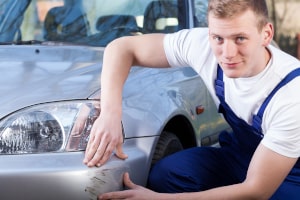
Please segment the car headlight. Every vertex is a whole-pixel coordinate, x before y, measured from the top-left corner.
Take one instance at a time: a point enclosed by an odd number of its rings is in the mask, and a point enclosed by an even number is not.
[[[21,110],[10,115],[1,120],[0,125],[0,154],[18,154],[35,153],[52,152],[75,151],[85,150],[89,137],[90,131],[95,120],[99,116],[100,110],[100,105],[98,101],[72,101],[68,102],[51,103],[34,106]]]

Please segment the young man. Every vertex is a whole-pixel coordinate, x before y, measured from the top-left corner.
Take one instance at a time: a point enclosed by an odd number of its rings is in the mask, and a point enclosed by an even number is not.
[[[122,151],[121,127],[114,126],[121,121],[121,99],[122,87],[132,65],[141,65],[151,67],[170,67],[191,66],[197,71],[204,81],[224,116],[233,129],[233,133],[222,133],[219,138],[221,148],[205,147],[196,147],[179,152],[163,159],[154,166],[149,176],[149,188],[154,191],[136,185],[130,181],[128,174],[124,174],[124,183],[130,190],[109,193],[99,196],[100,199],[146,199],[181,199],[185,200],[192,199],[216,200],[223,199],[298,199],[300,195],[300,164],[298,160],[300,153],[300,95],[299,89],[300,81],[300,61],[269,45],[273,36],[273,25],[269,23],[266,2],[262,0],[210,0],[208,14],[209,28],[197,28],[166,35],[154,34],[117,39],[108,46],[105,52],[102,85],[101,114],[94,125],[84,161],[88,166],[101,165],[106,161],[115,148],[118,157],[125,159],[126,155]]]

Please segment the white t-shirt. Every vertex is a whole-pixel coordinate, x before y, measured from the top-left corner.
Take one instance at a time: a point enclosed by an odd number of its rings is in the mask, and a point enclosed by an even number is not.
[[[252,125],[252,116],[256,114],[262,103],[275,86],[290,72],[296,68],[300,68],[300,61],[293,57],[270,45],[269,47],[272,57],[267,67],[260,73],[254,77],[246,78],[227,78],[224,74],[225,92],[225,100],[237,116]],[[273,97],[266,108],[263,116],[262,129],[265,135],[262,141],[262,144],[276,152],[287,157],[298,158],[300,155],[300,77],[297,77],[279,90]],[[164,48],[169,64],[173,67],[191,66],[201,76],[217,105],[219,105],[219,101],[215,93],[214,84],[217,68],[217,61],[210,47],[208,35],[208,28],[193,28],[195,29],[183,30],[173,34],[166,35],[164,41]]]

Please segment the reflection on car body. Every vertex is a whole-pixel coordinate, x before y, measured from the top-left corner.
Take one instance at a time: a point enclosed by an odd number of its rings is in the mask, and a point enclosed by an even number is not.
[[[207,1],[199,0],[164,0],[158,1],[142,0],[97,0],[79,1],[75,0],[3,0],[0,4],[0,72],[2,76],[0,80],[1,103],[0,112],[0,198],[4,200],[24,199],[28,200],[53,199],[95,199],[99,193],[123,189],[121,176],[125,171],[129,171],[133,180],[138,184],[146,185],[148,173],[152,164],[168,154],[182,149],[200,145],[217,145],[217,135],[228,127],[218,112],[215,104],[201,79],[191,68],[147,69],[134,65],[124,87],[122,124],[126,136],[123,148],[129,158],[124,161],[112,156],[106,164],[100,167],[88,168],[82,162],[92,124],[100,112],[100,76],[104,49],[109,42],[118,37],[151,33],[167,33],[198,26],[206,26],[206,12]],[[70,3],[70,8],[62,7]],[[201,112],[196,111],[201,107]]]

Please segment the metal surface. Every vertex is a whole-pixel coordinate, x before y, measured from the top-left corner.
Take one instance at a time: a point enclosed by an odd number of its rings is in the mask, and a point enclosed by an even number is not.
[[[124,161],[112,156],[108,163],[100,167],[89,168],[82,163],[84,151],[65,152],[67,151],[30,154],[0,155],[0,200],[7,200],[21,199],[26,200],[50,200],[54,199],[65,200],[75,200],[96,199],[98,194],[105,192],[123,189],[122,176],[125,171],[129,171],[134,182],[145,186],[153,154],[160,134],[164,131],[172,132],[179,137],[185,148],[198,145],[208,145],[215,144],[219,132],[227,128],[223,118],[217,112],[216,106],[199,76],[190,68],[154,69],[147,69],[136,66],[132,69],[124,87],[123,100],[123,112],[122,121],[125,133],[124,152],[130,157]],[[150,0],[126,1],[95,0],[83,1],[83,8],[88,11],[85,20],[89,20],[91,31],[87,37],[77,41],[64,40],[60,41],[46,41],[43,31],[46,14],[43,10],[49,5],[53,7],[62,5],[63,1],[42,0],[32,1],[6,0],[0,6],[0,10],[5,18],[2,22],[0,17],[0,36],[1,40],[0,51],[0,94],[0,122],[26,108],[34,108],[38,105],[50,103],[54,105],[64,101],[69,102],[78,101],[82,102],[93,99],[99,101],[101,88],[100,84],[101,70],[104,47],[107,42],[123,34],[114,31],[106,33],[98,32],[94,26],[98,18],[104,15],[119,14],[134,15],[138,22]],[[179,20],[181,28],[189,28],[194,26],[194,0],[180,1],[178,12],[184,13],[183,18]],[[8,10],[14,11],[15,19],[6,16],[12,16]],[[7,27],[18,28],[13,32]],[[203,3],[205,1],[196,1],[197,5]],[[24,9],[23,4],[28,11],[23,13]],[[35,3],[30,5],[26,7],[28,2]],[[202,110],[197,109],[200,104]],[[0,127],[1,132],[5,127]],[[22,40],[19,38],[22,32]]]

